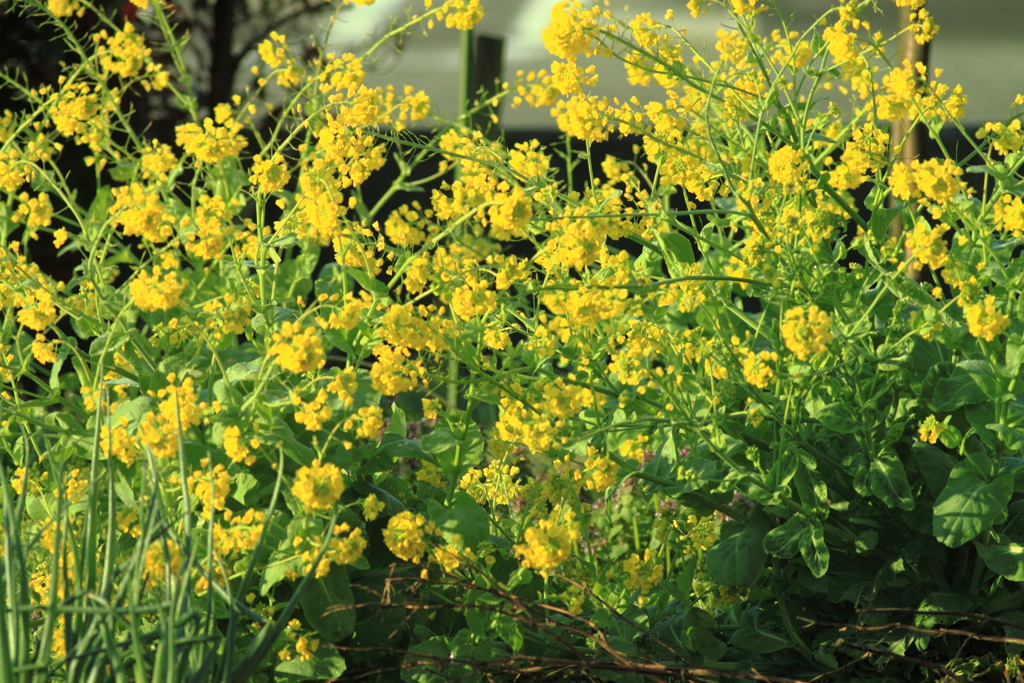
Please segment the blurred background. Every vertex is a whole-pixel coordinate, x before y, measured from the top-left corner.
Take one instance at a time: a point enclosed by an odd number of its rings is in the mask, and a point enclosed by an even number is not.
[[[949,85],[962,84],[969,98],[966,121],[977,122],[1005,119],[1016,94],[1024,92],[1024,0],[928,0],[927,6],[941,30],[931,46],[930,65],[946,70],[941,80]],[[441,28],[424,37],[409,35],[398,53],[394,48],[373,65],[371,84],[393,83],[397,87],[408,83],[425,90],[439,110],[450,115],[456,107],[459,51],[457,31]],[[485,15],[476,32],[504,39],[504,78],[509,81],[517,72],[549,68],[552,58],[544,48],[541,35],[557,0],[483,0]],[[390,16],[399,17],[422,6],[421,0],[377,0],[374,5],[342,13],[330,34],[330,42],[351,48],[387,31]],[[716,31],[729,25],[729,19],[720,7],[697,19],[690,17],[685,0],[637,0],[627,3],[612,1],[611,8],[622,18],[646,11],[658,20],[673,9],[677,28],[685,27],[689,40],[713,49]],[[828,0],[775,0],[781,16],[786,17],[791,30],[803,31],[835,2]],[[500,114],[502,127],[509,130],[554,128],[547,109],[512,109],[504,104]],[[633,93],[621,66],[600,60],[597,94],[626,99]],[[898,25],[894,0],[878,0],[882,14],[867,12],[861,17],[870,21],[873,29],[891,34]],[[761,19],[759,28],[764,36],[782,25],[775,18]]]
[[[284,33],[296,52],[312,56],[309,46],[315,40],[340,53],[372,44],[411,12],[423,10],[423,0],[377,0],[372,5],[333,7],[333,3],[314,0],[169,0],[181,34],[190,36],[189,59],[194,71],[193,88],[207,108],[254,84],[250,68],[259,62],[255,47],[273,30]],[[1024,91],[1024,0],[928,0],[927,6],[941,29],[931,46],[930,65],[944,69],[943,83],[963,85],[969,98],[966,122],[972,125],[1005,118],[1015,95]],[[370,85],[394,84],[399,89],[406,83],[427,91],[439,116],[453,117],[458,97],[459,31],[440,26],[425,34],[415,29],[386,44],[367,65]],[[486,14],[476,31],[478,36],[491,36],[504,41],[502,78],[512,81],[516,72],[549,68],[552,58],[544,48],[541,35],[557,0],[481,0]],[[60,61],[68,59],[51,28],[15,10],[13,0],[0,0],[0,64],[36,85],[56,82]],[[685,0],[612,0],[609,6],[622,18],[646,11],[659,20],[672,9],[677,27],[685,29],[691,42],[713,49],[716,32],[730,21],[720,7],[697,19],[690,17]],[[505,103],[500,109],[501,127],[507,132],[555,130],[547,109],[512,109]],[[836,2],[831,0],[774,0],[791,29],[802,30]],[[172,104],[155,96],[144,102],[133,102],[139,119],[151,125],[158,136],[177,120]],[[619,64],[600,64],[597,94],[626,99],[633,93]],[[894,0],[876,0],[881,13],[864,12],[873,29],[894,32],[898,22]],[[148,19],[128,0],[99,0],[99,7],[116,21]],[[759,30],[766,36],[781,26],[778,19],[761,14]],[[97,28],[95,16],[88,14],[78,22],[82,36]],[[18,107],[0,85],[0,110]]]

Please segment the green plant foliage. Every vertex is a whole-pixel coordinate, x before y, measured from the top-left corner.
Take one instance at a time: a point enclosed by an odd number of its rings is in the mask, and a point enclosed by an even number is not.
[[[477,0],[427,1],[358,55],[295,42],[273,31],[252,52],[254,81],[228,103],[195,100],[178,9],[140,0],[127,23],[86,0],[16,0],[11,6],[63,35],[67,59],[51,85],[4,73],[1,85],[20,105],[0,115],[0,524],[0,682],[322,680],[389,676],[410,682],[519,680],[527,669],[548,680],[745,679],[848,681],[1024,680],[1024,398],[1019,376],[1024,357],[1024,138],[1019,97],[1005,120],[964,131],[965,93],[922,64],[892,64],[888,50],[902,36],[873,33],[869,22],[898,7],[882,0],[841,1],[802,34],[760,0],[690,0],[686,17],[625,16],[581,2],[558,3],[542,39],[555,60],[550,70],[521,75],[450,122],[413,86],[370,87],[365,74],[393,40],[425,30],[472,30],[483,14]],[[563,138],[557,145],[491,139],[467,124],[501,103],[550,109]],[[906,118],[935,141],[939,156],[902,163],[888,121]],[[173,132],[138,127],[134,109],[152,98],[181,113]],[[624,69],[638,97],[608,101],[593,88],[607,68]],[[920,0],[899,0],[913,11],[907,32],[926,43],[938,29]],[[701,12],[717,12],[723,28],[705,44],[683,30]],[[623,136],[620,158],[601,144]]]

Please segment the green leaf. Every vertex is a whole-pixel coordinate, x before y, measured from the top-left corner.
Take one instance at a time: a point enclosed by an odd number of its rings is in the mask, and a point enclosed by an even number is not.
[[[340,268],[344,273],[354,279],[361,286],[372,294],[381,297],[388,297],[388,289],[386,284],[378,280],[367,272],[348,266]]]
[[[1014,482],[1012,473],[1005,472],[991,482],[986,481],[969,462],[961,462],[954,467],[949,476],[948,482],[935,503],[933,521],[933,533],[938,540],[949,547],[959,547],[991,528],[994,521],[1006,508],[1012,496]]]
[[[346,670],[346,663],[343,657],[335,653],[321,655],[322,650],[318,650],[312,659],[304,661],[300,659],[294,659],[278,663],[274,670],[277,675],[287,678],[297,678],[301,680],[322,680],[339,678]]]
[[[483,441],[479,427],[474,424],[465,425],[465,435],[460,438],[455,435],[451,429],[445,426],[437,426],[431,433],[424,436],[421,441],[422,446],[425,451],[434,455],[439,466],[443,473],[450,477],[459,478],[468,468],[477,464],[483,454]]]
[[[822,407],[815,416],[826,428],[833,432],[841,434],[853,434],[857,432],[860,426],[859,422],[854,416],[850,414],[847,404],[839,402],[828,404]]]
[[[128,481],[123,472],[119,469],[115,470],[114,485],[114,489],[117,496],[124,504],[131,507],[135,505],[135,493],[134,489]]]
[[[233,384],[239,381],[254,381],[258,379],[259,374],[262,364],[262,360],[258,359],[245,362],[236,363],[226,369],[225,374],[227,381]]]
[[[714,580],[722,585],[738,587],[752,586],[757,580],[767,558],[764,548],[764,540],[771,527],[770,518],[763,512],[757,509],[748,519],[742,531],[717,542],[705,555],[708,570]]]
[[[986,399],[986,394],[978,385],[971,374],[962,367],[957,367],[949,378],[938,379],[930,403],[932,409],[936,412],[950,412],[962,406],[983,403]]]
[[[911,511],[914,507],[914,499],[902,462],[891,449],[887,449],[870,463],[869,482],[872,493],[890,508],[896,505],[904,510]]]
[[[786,487],[796,474],[799,463],[798,457],[791,449],[787,449],[779,455],[768,474],[764,485],[770,490],[774,492],[779,492]]]
[[[689,649],[699,654],[708,662],[717,662],[724,656],[727,650],[727,645],[713,634],[709,629],[698,627],[691,627],[687,629],[686,637],[689,643]]]
[[[678,233],[658,233],[658,240],[662,249],[669,274],[674,278],[686,276],[685,266],[694,263],[694,255],[692,247],[687,237]]]
[[[68,357],[72,345],[76,345],[76,340],[72,337],[68,337],[66,341],[58,346],[57,357],[51,369],[49,380],[49,388],[54,391],[60,390],[60,374],[64,363]]]
[[[276,285],[276,293],[281,300],[292,302],[299,296],[305,297],[313,289],[312,274],[319,260],[320,247],[307,247],[294,258],[287,259],[277,266],[275,275]]]
[[[815,578],[821,578],[827,572],[831,553],[824,541],[822,524],[819,520],[809,518],[798,512],[783,524],[769,532],[764,539],[764,550],[769,554],[785,559],[791,558],[799,551],[806,564]]]
[[[235,486],[235,490],[232,494],[232,498],[236,500],[241,504],[245,505],[245,497],[247,493],[257,486],[258,481],[253,475],[246,471],[242,471],[232,475],[232,482]]]
[[[884,244],[889,235],[890,227],[894,218],[903,210],[904,206],[900,206],[891,208],[877,208],[873,211],[869,221],[869,227],[874,237],[877,244]]]
[[[383,435],[379,444],[378,449],[393,458],[411,458],[426,461],[431,463],[437,466],[437,460],[433,455],[424,451],[421,441],[408,439],[393,432],[388,432]]]
[[[954,459],[944,451],[934,446],[918,441],[913,444],[912,453],[918,466],[919,471],[933,497],[938,497],[945,487],[955,463]]]
[[[1012,581],[1024,581],[1024,545],[1013,543],[1001,544],[990,546],[985,546],[975,541],[974,545],[979,555],[990,570]]]
[[[970,374],[977,385],[984,393],[988,398],[995,399],[1001,397],[1004,392],[1001,381],[994,371],[990,362],[986,360],[973,359],[963,361],[957,364],[957,368],[962,369]]]
[[[270,563],[264,570],[260,590],[261,595],[267,596],[274,586],[284,580],[291,573],[301,573],[303,570],[303,564],[300,557],[295,557],[288,560],[283,560]]]
[[[489,538],[490,525],[487,513],[470,495],[460,490],[456,490],[452,496],[450,507],[445,506],[435,500],[429,500],[428,505],[428,514],[430,518],[441,530],[446,540],[452,542],[455,535],[459,535],[463,545],[471,547],[475,547]]]
[[[730,638],[730,644],[740,650],[756,654],[768,654],[777,652],[790,646],[790,641],[784,637],[744,626],[736,630]]]
[[[141,419],[145,414],[155,409],[155,402],[153,398],[149,396],[142,396],[134,399],[119,402],[114,412],[111,416],[110,421],[112,426],[117,427],[122,417],[126,418],[128,422],[128,429],[130,432],[136,430]]]
[[[309,623],[321,637],[331,642],[337,642],[349,636],[355,630],[356,612],[351,607],[354,602],[346,569],[335,565],[325,577],[312,581],[300,599],[304,615]],[[347,610],[327,611],[336,606],[349,606]]]
[[[392,404],[392,416],[388,426],[387,433],[395,434],[404,438],[407,433],[407,424],[405,412],[396,404]]]
[[[270,433],[283,443],[285,453],[295,461],[304,466],[309,466],[313,461],[315,454],[311,448],[299,442],[291,428],[287,424],[279,419],[274,425]],[[269,438],[268,442],[273,443]]]

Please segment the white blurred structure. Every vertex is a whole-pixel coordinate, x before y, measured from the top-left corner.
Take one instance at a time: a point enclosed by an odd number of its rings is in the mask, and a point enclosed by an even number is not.
[[[1024,90],[1024,0],[929,0],[928,7],[941,29],[931,48],[931,65],[945,70],[941,80],[949,85],[962,84],[969,99],[966,120],[970,123],[1004,119],[1015,96]],[[379,60],[368,66],[370,84],[391,83],[399,89],[407,83],[427,92],[440,115],[452,116],[456,109],[459,61],[459,32],[440,26],[423,36],[414,32],[403,38],[400,52],[388,45],[378,51]],[[549,68],[552,58],[544,48],[540,35],[557,0],[483,0],[485,15],[476,32],[505,39],[504,78],[511,81],[516,72]],[[350,49],[372,43],[386,31],[393,16],[398,21],[410,10],[423,10],[422,0],[376,0],[375,4],[342,12],[330,38],[331,49]],[[621,17],[628,18],[643,11],[660,20],[670,8],[675,12],[675,26],[686,28],[689,40],[713,48],[716,31],[728,23],[728,16],[720,10],[696,19],[690,17],[685,0],[634,0],[624,7],[621,1],[613,0],[611,7]],[[549,129],[555,127],[547,109],[511,108],[505,103],[500,111],[503,129]],[[783,16],[790,17],[792,29],[801,30],[834,3],[829,0],[775,0]],[[624,69],[603,59],[599,63],[600,78],[596,93],[625,100],[637,91],[626,80]],[[865,13],[873,28],[891,33],[896,27],[897,10],[893,0],[877,0],[885,15]],[[761,31],[767,34],[779,24],[762,20]]]

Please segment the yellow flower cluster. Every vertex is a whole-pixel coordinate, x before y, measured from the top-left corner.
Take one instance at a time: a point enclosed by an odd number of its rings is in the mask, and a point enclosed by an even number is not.
[[[100,451],[106,457],[115,457],[129,467],[135,463],[139,456],[139,449],[138,442],[128,431],[129,422],[127,418],[122,416],[119,420],[117,426],[111,429],[105,424],[101,427],[100,436]]]
[[[12,219],[16,222],[24,222],[27,228],[34,233],[37,228],[51,226],[53,211],[49,196],[46,192],[41,192],[35,197],[31,197],[26,191],[18,195],[19,204]]]
[[[418,563],[426,550],[426,539],[435,532],[435,528],[432,522],[428,522],[424,515],[405,510],[390,518],[387,527],[382,534],[386,545],[393,554],[403,560]]]
[[[41,286],[20,295],[12,296],[12,303],[19,308],[16,318],[19,324],[36,332],[42,332],[57,320],[58,312],[53,294],[47,289]]]
[[[218,463],[210,471],[196,470],[187,479],[188,486],[192,493],[203,506],[202,516],[206,519],[211,519],[213,511],[225,510],[227,496],[230,492],[231,477],[224,465]],[[209,467],[208,459],[203,458],[202,467]]]
[[[205,117],[202,127],[193,122],[184,123],[176,127],[176,144],[182,148],[186,154],[194,155],[197,161],[210,164],[216,164],[228,157],[236,156],[246,145],[245,139],[241,134],[242,124],[233,118],[230,104],[220,103],[214,107],[214,118]]]
[[[832,339],[830,328],[830,320],[827,313],[813,305],[806,309],[802,307],[796,307],[786,311],[781,331],[786,347],[802,361],[813,355],[822,354],[828,351],[827,345]]]
[[[363,514],[366,521],[374,521],[385,508],[386,506],[384,502],[378,500],[376,494],[372,493],[364,499],[362,503]]]
[[[293,394],[292,403],[298,407],[293,417],[297,423],[303,425],[307,431],[320,431],[324,423],[332,418],[333,410],[327,405],[328,395],[326,389],[320,389],[314,399],[308,402],[303,402],[297,394]]]
[[[990,295],[985,297],[984,301],[967,304],[964,308],[965,317],[968,324],[968,330],[974,336],[988,341],[992,341],[1010,326],[1010,318],[997,310],[995,296]]]
[[[766,388],[776,374],[769,363],[776,363],[779,359],[778,353],[772,351],[764,350],[757,353],[741,348],[742,358],[742,370],[745,380],[750,384],[758,388]]]
[[[341,470],[335,465],[331,463],[322,464],[318,458],[309,466],[300,467],[296,474],[291,491],[305,507],[307,512],[331,509],[341,496],[345,489],[344,479]]]
[[[303,373],[322,368],[326,361],[322,340],[313,326],[308,326],[301,328],[300,324],[286,321],[282,325],[281,330],[272,335],[273,343],[267,352],[267,357],[275,357],[276,362],[284,369],[296,373]]]
[[[353,528],[347,522],[334,526],[333,534],[323,555],[317,565],[314,574],[314,578],[322,578],[328,574],[332,565],[348,565],[357,562],[361,557],[368,543],[360,527]],[[300,557],[305,566],[303,571],[308,572],[313,569],[312,565],[320,550],[322,543],[322,539],[318,537],[307,539],[297,535],[292,542],[293,548],[305,547]]]
[[[504,505],[511,505],[519,497],[525,494],[525,486],[518,482],[517,478],[521,471],[519,467],[505,462],[495,460],[481,469],[477,468],[470,468],[459,482],[460,487],[472,496],[479,504]]]
[[[769,156],[768,167],[769,174],[772,180],[781,186],[784,192],[790,192],[801,189],[805,182],[809,166],[808,162],[803,158],[800,150],[794,149],[788,145],[784,145]]]
[[[574,544],[580,537],[580,524],[575,519],[575,513],[570,509],[555,506],[546,519],[542,519],[527,527],[523,535],[523,543],[515,545],[514,549],[523,567],[535,569],[543,576],[548,576],[550,572],[568,560],[572,552]]]
[[[256,546],[265,522],[265,514],[261,511],[250,508],[241,514],[235,514],[229,508],[223,511],[223,521],[228,523],[227,528],[220,522],[214,523],[213,528],[214,547],[219,555],[225,558],[230,558],[252,550]]]
[[[224,250],[235,231],[232,225],[233,212],[232,207],[227,204],[222,197],[202,194],[198,199],[194,223],[191,216],[186,215],[180,222],[180,226],[187,237],[185,248],[188,253],[203,259],[219,259],[224,257]]]
[[[256,458],[251,451],[259,448],[260,444],[259,439],[251,438],[247,443],[243,440],[241,429],[238,425],[229,425],[224,429],[223,436],[223,446],[228,457],[235,463],[243,463],[249,467],[256,462]]]
[[[277,153],[268,159],[264,159],[260,154],[255,154],[252,160],[252,167],[249,182],[262,194],[269,194],[277,191],[286,186],[291,177],[282,156]]]
[[[943,431],[947,428],[947,424],[938,421],[935,415],[929,415],[921,424],[919,430],[919,437],[920,441],[932,444],[935,444]]]
[[[1019,197],[1007,194],[999,198],[994,205],[994,221],[997,228],[1010,232],[1015,237],[1024,237],[1024,201]]]
[[[927,266],[934,270],[944,267],[948,259],[948,244],[942,237],[949,229],[947,225],[942,224],[933,228],[923,219],[919,219],[912,231],[908,232],[906,239],[906,246],[918,263],[918,267]]]
[[[166,459],[178,457],[179,437],[192,427],[199,424],[207,405],[198,401],[198,397],[192,377],[184,377],[180,386],[176,386],[177,377],[176,373],[169,373],[166,378],[169,385],[149,395],[161,399],[156,412],[150,411],[142,416],[136,435],[140,444],[150,449],[157,458]]]
[[[184,559],[181,549],[177,542],[171,539],[154,540],[146,551],[144,560],[143,575],[146,589],[151,589],[163,583],[168,576],[176,576],[181,569]]]
[[[156,244],[166,242],[174,233],[174,217],[166,211],[159,192],[153,188],[134,182],[126,186],[112,188],[111,192],[114,202],[108,211],[113,217],[114,224],[120,226],[126,236],[138,236],[147,241]]]
[[[182,294],[187,284],[179,278],[178,270],[180,263],[169,252],[165,252],[160,264],[154,265],[150,271],[140,271],[134,279],[129,283],[129,292],[135,306],[144,311],[161,311],[170,309],[178,305]]]
[[[1021,150],[1024,145],[1024,131],[1020,118],[1015,118],[1008,124],[1000,122],[989,122],[976,132],[976,138],[981,139],[988,138],[993,149],[1004,156]]]
[[[374,389],[387,396],[392,396],[415,389],[420,383],[420,378],[425,377],[426,373],[419,359],[412,359],[410,350],[403,346],[393,347],[388,344],[380,344],[373,348],[373,353],[376,359],[370,369],[370,375]]]
[[[633,553],[621,563],[621,575],[625,577],[622,581],[623,585],[630,590],[639,591],[640,595],[637,598],[637,604],[642,606],[650,599],[646,597],[654,586],[660,583],[664,575],[664,566],[657,559],[651,549],[647,548],[644,552],[644,556],[642,560],[637,553]],[[608,578],[613,579],[618,577],[617,573],[609,571]]]

